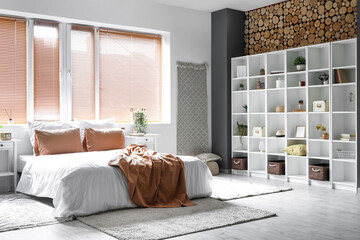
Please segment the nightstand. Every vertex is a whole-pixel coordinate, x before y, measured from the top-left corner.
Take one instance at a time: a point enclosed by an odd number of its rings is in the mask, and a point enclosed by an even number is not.
[[[130,136],[131,135],[126,136],[126,146],[130,146],[128,145],[133,144],[143,145],[147,146],[149,150],[157,151],[157,137],[161,136],[159,135],[161,134],[144,134],[146,135]]]
[[[14,139],[12,140],[4,141],[0,141],[0,151],[11,151],[13,156],[11,160],[8,156],[7,161],[7,171],[0,172],[0,177],[2,177],[13,176],[14,180],[14,191],[16,194],[17,178],[17,143],[21,141],[20,140]],[[9,161],[13,161],[13,169],[11,169],[11,162]],[[0,161],[4,160],[5,159],[0,159]]]

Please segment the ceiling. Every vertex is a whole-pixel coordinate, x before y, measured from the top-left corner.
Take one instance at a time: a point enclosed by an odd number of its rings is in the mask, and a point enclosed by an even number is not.
[[[274,4],[279,2],[283,2],[285,0],[149,0],[161,4],[173,6],[208,12],[212,12],[226,8],[236,9],[235,10],[247,11],[266,6]]]

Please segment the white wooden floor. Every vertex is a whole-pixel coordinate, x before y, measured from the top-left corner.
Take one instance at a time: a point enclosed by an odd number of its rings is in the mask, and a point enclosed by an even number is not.
[[[209,240],[222,239],[304,239],[360,239],[360,196],[348,191],[336,190],[306,185],[280,182],[272,180],[269,181],[264,179],[251,178],[224,174],[219,177],[225,178],[229,178],[235,181],[249,181],[272,185],[285,185],[293,187],[294,191],[266,195],[235,200],[233,202],[265,210],[276,213],[277,217],[240,224],[183,236],[172,239],[205,239]],[[14,231],[0,233],[0,240],[17,240],[22,239],[33,240],[61,240],[66,239],[89,240],[102,240],[115,239],[107,235],[77,221],[67,223]]]

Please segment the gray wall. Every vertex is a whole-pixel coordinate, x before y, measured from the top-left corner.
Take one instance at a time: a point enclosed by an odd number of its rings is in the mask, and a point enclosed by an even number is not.
[[[211,78],[211,83],[212,87],[211,96],[212,106],[211,104],[212,125],[211,129],[212,135],[212,152],[221,156],[223,160],[220,164],[220,168],[224,171],[230,170],[231,166],[231,58],[244,55],[244,49],[245,45],[244,38],[244,28],[245,14],[244,12],[228,9],[225,9],[211,13],[211,57],[212,61]]]

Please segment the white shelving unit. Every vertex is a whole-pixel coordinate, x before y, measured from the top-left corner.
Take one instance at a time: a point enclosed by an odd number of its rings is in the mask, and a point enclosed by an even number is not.
[[[243,174],[271,179],[281,179],[288,181],[339,189],[355,191],[360,187],[357,181],[357,169],[358,159],[340,159],[335,150],[352,151],[357,152],[357,141],[340,141],[340,133],[356,134],[357,128],[356,106],[357,102],[356,87],[357,83],[356,68],[356,39],[347,40],[254,55],[232,58],[232,157],[248,157],[248,170],[243,171],[233,170],[234,174]],[[309,179],[308,167],[315,163],[328,163],[330,167],[330,181],[318,181]],[[273,160],[285,160],[285,176],[267,174],[267,162]],[[307,156],[294,156],[286,154],[282,151],[285,147],[296,143],[302,143],[307,145]],[[328,112],[313,112],[313,101],[328,100],[330,104]],[[292,62],[298,55],[306,58],[306,71],[297,71]],[[336,83],[335,69],[341,69],[346,72],[348,83]],[[326,127],[330,137],[329,141],[322,139],[320,131],[316,130],[316,125],[320,123]],[[299,125],[306,125],[306,138],[295,138],[295,128]],[[265,137],[252,137],[252,127],[265,127]],[[237,130],[237,122],[247,125],[248,136],[240,137]],[[318,78],[321,73],[329,74],[329,84],[324,86]],[[299,99],[303,100],[307,112],[292,112],[297,108]],[[237,76],[237,66],[246,66],[246,76]],[[284,80],[284,88],[276,88],[276,82],[279,78]],[[276,131],[281,129],[285,130],[285,137],[275,137]],[[259,143],[264,141],[266,148],[266,152],[259,152]],[[285,112],[281,113],[276,112],[276,106],[285,106]],[[259,81],[265,84],[265,89],[256,89]],[[260,75],[260,69],[265,69],[265,75]],[[244,90],[238,89],[241,82],[244,86]],[[300,86],[299,81],[305,81],[305,86]],[[242,106],[248,105],[247,112]]]

